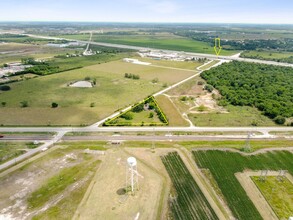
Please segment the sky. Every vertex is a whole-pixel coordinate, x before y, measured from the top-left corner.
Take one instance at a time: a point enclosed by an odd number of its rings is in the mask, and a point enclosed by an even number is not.
[[[293,0],[1,0],[0,15],[0,21],[77,21],[100,22],[175,22],[208,23],[233,23],[286,24],[293,24]]]

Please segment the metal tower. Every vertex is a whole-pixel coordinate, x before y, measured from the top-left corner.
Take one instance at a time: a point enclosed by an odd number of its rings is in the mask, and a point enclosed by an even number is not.
[[[244,151],[247,152],[251,152],[250,137],[251,139],[252,134],[250,131],[247,136],[247,138],[245,144]]]
[[[134,194],[135,191],[139,189],[138,180],[137,163],[137,162],[136,158],[132,157],[130,157],[127,159],[126,170],[126,191],[130,191]]]

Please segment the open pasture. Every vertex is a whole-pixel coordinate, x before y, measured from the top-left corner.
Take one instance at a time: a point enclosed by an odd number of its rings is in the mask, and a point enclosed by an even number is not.
[[[172,70],[164,68],[138,65],[127,63],[120,61],[115,61],[102,64],[93,65],[83,68],[51,75],[36,78],[25,81],[10,84],[11,90],[6,92],[1,92],[1,101],[6,102],[6,107],[1,107],[0,124],[7,125],[72,125],[91,124],[113,113],[117,110],[137,102],[163,88],[164,83],[171,84],[184,79],[195,73],[182,70]],[[70,83],[86,79],[84,77],[89,77],[96,80],[96,85],[92,88],[74,88],[66,86]],[[139,80],[128,79],[124,77],[124,73],[129,73],[136,74],[140,76]],[[28,107],[22,109],[20,106],[22,101],[27,101]],[[52,101],[58,103],[58,108],[51,108]],[[153,78],[157,78],[157,83],[152,83]]]

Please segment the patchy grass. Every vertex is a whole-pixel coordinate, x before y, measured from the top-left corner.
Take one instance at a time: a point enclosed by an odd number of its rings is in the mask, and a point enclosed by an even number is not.
[[[38,146],[39,145],[34,145],[33,143],[19,142],[0,142],[0,164],[5,163],[5,162],[10,160],[23,154],[29,150],[30,149],[32,149]]]
[[[257,186],[258,188],[278,217],[280,219],[288,219],[291,215],[292,217],[293,209],[293,186],[291,182],[286,178],[283,179],[283,181],[279,181],[277,178],[272,176],[268,176],[265,181],[260,181],[258,176],[254,176],[252,177],[251,177],[253,181]]]
[[[168,119],[169,123],[169,126],[187,126],[190,124],[185,120],[184,120],[182,116],[175,106],[169,99],[169,98],[163,95],[159,95],[161,96],[157,96],[156,99],[160,107],[165,114]]]
[[[228,111],[230,113],[217,113],[195,114],[189,114],[188,116],[195,126],[224,126],[229,127],[238,126],[236,127],[243,126],[276,126],[276,125],[272,120],[261,114],[262,113],[255,108],[247,106],[232,106],[230,105],[225,107]]]

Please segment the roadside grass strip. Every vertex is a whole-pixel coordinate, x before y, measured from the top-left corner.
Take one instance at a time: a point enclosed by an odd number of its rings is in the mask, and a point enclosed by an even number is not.
[[[170,196],[169,202],[172,214],[175,219],[186,219],[211,220],[218,219],[218,218],[200,189],[177,152],[172,152],[160,157],[170,177],[176,192]]]
[[[103,126],[165,126],[169,124],[169,122],[166,116],[159,106],[157,102],[153,96],[149,96],[149,97],[138,103],[132,106],[133,107],[129,110],[124,112],[122,112],[118,115],[104,122]],[[141,112],[146,112],[145,107],[146,109],[145,105],[148,105],[149,110],[146,110],[153,114],[152,119],[148,118],[140,118],[139,117],[139,115],[143,113]],[[136,117],[140,119],[138,120],[140,121],[135,120]]]

